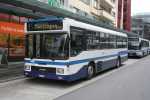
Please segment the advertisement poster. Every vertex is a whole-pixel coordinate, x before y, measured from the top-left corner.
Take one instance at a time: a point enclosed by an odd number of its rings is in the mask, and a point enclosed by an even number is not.
[[[6,22],[0,22],[0,45],[1,51],[2,49],[7,50],[7,53],[9,53],[5,55],[8,55],[9,58],[23,58],[25,55],[24,39],[24,26],[23,24],[19,24]]]

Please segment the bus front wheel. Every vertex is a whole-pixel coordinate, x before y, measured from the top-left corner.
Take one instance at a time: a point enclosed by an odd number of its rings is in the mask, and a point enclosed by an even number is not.
[[[91,79],[94,75],[94,66],[90,65],[88,65],[87,70],[87,79]]]

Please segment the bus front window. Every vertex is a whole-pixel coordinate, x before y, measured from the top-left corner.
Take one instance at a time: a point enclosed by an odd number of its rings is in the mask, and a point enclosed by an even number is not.
[[[67,34],[60,34],[56,33],[58,34],[33,34],[28,36],[27,49],[28,47],[27,51],[28,57],[33,58],[42,58],[46,59],[44,58],[51,59],[65,59],[67,58],[69,54],[68,53],[69,49],[67,48],[69,48],[69,44],[67,40]]]
[[[130,37],[129,39],[128,37],[128,50],[139,50],[140,49],[139,45],[140,47],[139,38],[134,37]]]
[[[42,56],[47,57],[51,57],[49,58],[58,57],[62,57],[66,56],[66,50],[65,45],[66,35],[44,35],[44,41],[43,41],[45,46],[43,47],[45,47],[44,50],[44,55]]]
[[[128,50],[139,50],[140,48],[139,44],[140,45],[138,42],[129,42],[128,45]]]
[[[27,35],[26,38],[26,56],[30,58],[34,57],[33,56],[33,35]]]

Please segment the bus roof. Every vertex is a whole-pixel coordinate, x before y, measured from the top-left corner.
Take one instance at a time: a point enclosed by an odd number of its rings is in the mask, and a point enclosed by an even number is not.
[[[140,38],[139,39],[146,41],[150,41],[148,39]]]
[[[71,25],[69,26],[74,26],[80,28],[87,29],[88,30],[95,31],[96,30],[98,32],[102,32],[114,35],[122,36],[127,37],[127,34],[125,33],[112,30],[108,29],[93,25],[81,22],[71,19],[67,18],[65,18],[65,21]]]
[[[97,26],[85,23],[72,19],[68,18],[57,17],[53,16],[55,17],[45,17],[40,19],[32,20],[27,21],[26,23],[36,23],[40,22],[38,23],[42,22],[51,21],[56,21],[54,20],[59,21],[64,21],[68,23],[72,26],[74,26],[85,29],[93,31],[95,31],[95,30],[99,32],[103,32],[116,35],[121,36],[127,37],[127,34],[123,32],[116,31],[109,29]]]
[[[138,38],[138,39],[146,41],[150,41],[150,40],[139,37],[127,37],[130,39],[134,38]]]

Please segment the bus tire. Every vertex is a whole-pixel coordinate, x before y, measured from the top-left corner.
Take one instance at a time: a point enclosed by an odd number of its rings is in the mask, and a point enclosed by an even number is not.
[[[142,57],[144,57],[145,56],[143,51],[142,53]]]
[[[91,64],[89,64],[87,68],[87,79],[91,79],[94,75],[94,66]]]
[[[147,52],[147,55],[146,56],[150,55],[149,54],[148,50]]]
[[[118,69],[121,65],[121,58],[119,56],[117,60],[116,66]]]

